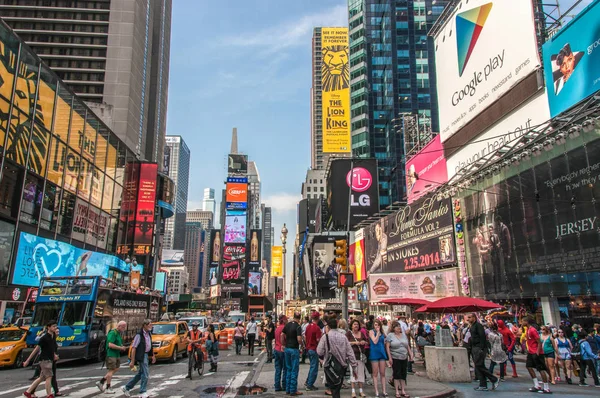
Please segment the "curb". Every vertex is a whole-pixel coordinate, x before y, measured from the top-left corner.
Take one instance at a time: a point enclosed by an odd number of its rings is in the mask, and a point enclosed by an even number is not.
[[[247,378],[244,381],[243,385],[249,387],[254,386],[258,378],[261,373],[267,358],[266,351],[262,351],[259,355],[259,361],[253,366],[251,371]]]
[[[453,397],[457,394],[457,390],[453,389],[450,389],[436,394],[425,396],[421,396],[416,398],[449,398]]]

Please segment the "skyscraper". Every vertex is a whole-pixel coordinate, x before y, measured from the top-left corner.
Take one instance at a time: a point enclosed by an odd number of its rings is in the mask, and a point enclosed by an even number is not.
[[[176,186],[175,193],[175,216],[165,220],[165,231],[163,245],[163,249],[168,249],[183,250],[185,243],[185,229],[187,206],[189,177],[190,157],[190,151],[185,142],[181,136],[166,136],[166,152],[169,156],[165,161],[168,165],[168,175],[174,181]]]
[[[274,233],[272,225],[272,209],[263,204],[261,205],[262,219],[263,243],[262,256],[267,265],[267,269],[270,273],[271,261],[271,246],[273,245]]]
[[[205,211],[211,212],[214,214],[216,210],[215,190],[211,188],[205,188],[204,191],[202,206],[202,210]]]
[[[193,293],[195,288],[196,290],[204,285],[203,281],[205,278],[206,268],[205,264],[207,259],[205,247],[205,240],[209,233],[210,229],[201,222],[186,222],[185,246],[184,255],[184,264],[189,273],[188,286]]]
[[[98,1],[28,0],[2,0],[0,4],[0,16],[54,71],[141,159],[158,162],[162,158],[166,126],[167,98],[170,50],[171,10],[172,0],[110,0]]]
[[[405,172],[404,168],[407,148],[410,152],[416,141],[413,137],[428,136],[438,131],[436,88],[433,41],[426,34],[449,1],[445,0],[349,0],[351,112],[352,147],[354,156],[377,158],[379,163],[380,206],[384,207],[406,199]],[[405,136],[410,138],[407,146]]]
[[[261,182],[259,173],[256,165],[254,161],[248,161],[248,178],[249,200],[248,208],[249,226],[250,229],[261,229],[260,219],[261,221]]]

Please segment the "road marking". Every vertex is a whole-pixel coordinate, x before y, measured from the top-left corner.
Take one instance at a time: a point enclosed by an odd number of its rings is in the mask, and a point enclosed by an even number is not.
[[[245,371],[238,374],[238,375],[229,380],[226,388],[225,389],[226,393],[221,398],[234,398],[237,394],[237,389],[242,386],[244,381],[250,372],[249,371]]]
[[[30,385],[24,385],[24,386],[13,388],[13,389],[0,392],[0,395],[3,395],[11,393],[17,391],[22,390],[22,391],[26,390],[29,386]]]
[[[184,374],[180,375],[179,375],[171,377],[170,380],[174,380],[187,378],[186,377],[186,375]]]
[[[216,372],[208,372],[208,373],[201,375],[205,377],[208,376],[212,375]]]

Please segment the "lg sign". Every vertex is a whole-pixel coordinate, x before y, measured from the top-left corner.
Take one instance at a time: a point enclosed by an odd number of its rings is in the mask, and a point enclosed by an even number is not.
[[[347,187],[351,187],[353,192],[357,192],[361,193],[367,191],[371,187],[373,180],[371,173],[366,169],[361,167],[357,167],[348,172],[346,179]],[[351,193],[351,206],[370,206],[371,201],[369,195],[363,194],[358,197],[358,201],[356,201],[354,193]]]

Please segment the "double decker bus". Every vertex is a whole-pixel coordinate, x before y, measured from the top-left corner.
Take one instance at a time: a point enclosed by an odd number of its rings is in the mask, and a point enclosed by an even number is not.
[[[36,301],[27,343],[30,348],[37,344],[37,338],[43,331],[44,327],[50,320],[58,321],[59,331],[57,342],[59,347],[58,354],[62,360],[71,359],[88,359],[105,360],[105,339],[108,332],[122,320],[127,322],[127,328],[123,336],[124,344],[128,345],[142,326],[144,319],[159,320],[162,298],[158,296],[131,292],[113,282],[98,276],[81,276],[77,277],[58,277],[42,278]]]

